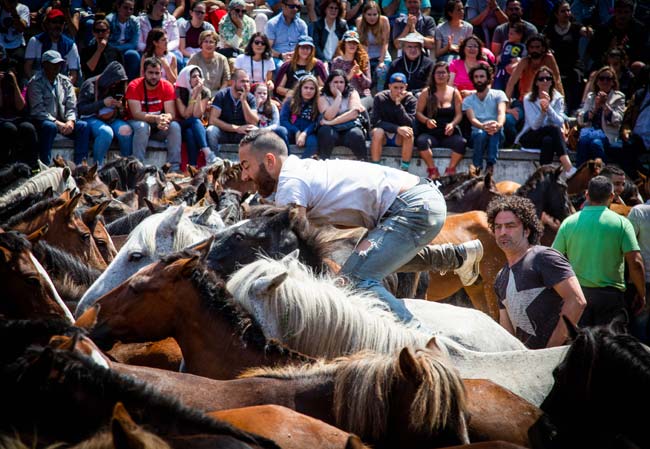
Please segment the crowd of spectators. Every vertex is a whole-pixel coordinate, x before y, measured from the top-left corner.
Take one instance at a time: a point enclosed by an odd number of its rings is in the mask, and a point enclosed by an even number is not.
[[[172,168],[178,170],[183,145],[193,165],[201,154],[212,161],[222,143],[236,143],[254,128],[270,127],[304,157],[329,157],[334,144],[348,146],[356,158],[380,163],[383,145],[402,146],[402,169],[408,170],[414,146],[426,164],[430,177],[440,176],[432,157],[433,147],[451,148],[451,161],[444,173],[453,174],[467,147],[473,148],[473,166],[492,171],[500,148],[517,146],[540,151],[540,163],[548,163],[558,156],[566,174],[592,156],[619,164],[633,179],[644,167],[650,143],[649,35],[650,14],[646,4],[629,0],[559,0],[540,2],[513,0],[381,0],[304,0],[230,0],[226,5],[219,0],[79,0],[0,0],[0,140],[8,143],[0,153],[0,163],[23,161],[37,169],[37,159],[49,164],[56,134],[75,139],[75,161],[91,156],[101,164],[114,138],[123,154],[144,158],[149,139],[164,140]],[[570,133],[577,135],[575,148],[568,145]]]

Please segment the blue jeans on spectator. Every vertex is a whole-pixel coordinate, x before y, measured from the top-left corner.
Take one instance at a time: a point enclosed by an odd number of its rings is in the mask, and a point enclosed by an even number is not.
[[[283,126],[279,125],[273,125],[269,128],[271,129],[286,143],[287,147],[289,146],[288,130]]]
[[[171,164],[171,171],[177,171],[180,169],[181,153],[181,128],[178,122],[172,121],[168,129],[164,131],[152,128],[150,124],[143,121],[133,120],[127,121],[133,130],[133,155],[142,162],[144,162],[149,139],[165,142],[167,151],[167,162]]]
[[[124,66],[126,73],[127,77],[131,80],[140,77],[140,61],[141,57],[137,50],[131,49],[123,53],[124,61]]]
[[[34,123],[38,133],[39,145],[39,158],[45,165],[50,165],[51,161],[51,153],[54,141],[58,133],[58,129],[54,121],[46,120],[43,121],[35,120]],[[76,120],[73,132],[66,137],[70,138],[74,140],[74,160],[75,164],[79,164],[87,157],[89,144],[90,130],[85,120]]]
[[[372,229],[360,242],[341,269],[341,273],[349,278],[357,288],[369,290],[377,295],[379,299],[386,303],[393,313],[404,321],[411,321],[414,317],[405,306],[403,300],[395,298],[384,286],[382,280],[409,262],[439,233],[446,219],[446,204],[443,196],[435,186],[427,182],[414,186],[398,196],[384,215],[376,228]],[[453,258],[449,267],[438,267],[442,270],[447,269],[451,270],[456,268]]]
[[[483,166],[483,159],[485,154],[486,161],[488,167],[495,165],[497,159],[499,147],[504,137],[503,129],[497,133],[490,135],[486,132],[478,128],[472,127],[473,165],[481,170]]]
[[[577,144],[576,165],[578,167],[589,159],[600,158],[607,161],[605,152],[608,150],[609,146],[608,138],[602,129],[596,129],[591,127],[581,128],[579,139]]]
[[[382,69],[377,68],[381,62],[378,57],[370,59],[370,63],[371,73],[373,74],[372,79],[371,89],[376,88],[377,92],[383,90],[386,81],[386,77],[389,68],[391,64],[392,60],[390,53],[387,50],[384,60],[384,68]]]
[[[518,119],[512,114],[506,112],[506,120],[503,128],[505,140],[505,146],[510,147],[515,141],[516,137],[523,126],[524,122],[524,111],[523,104],[518,100],[513,100],[509,108],[517,109],[518,113]]]
[[[188,163],[196,167],[198,155],[200,150],[208,147],[206,129],[201,120],[196,117],[191,117],[182,121],[181,124],[182,134],[187,147]]]
[[[121,155],[128,156],[132,153],[133,131],[127,122],[120,119],[116,119],[108,123],[96,117],[88,117],[86,120],[90,129],[90,133],[94,140],[93,147],[93,157],[100,167],[103,166],[106,155],[114,137],[117,137]]]
[[[318,150],[318,140],[316,134],[311,133],[307,135],[301,158],[309,158],[317,154]],[[291,144],[296,144],[295,137],[296,133],[289,133],[289,140]]]

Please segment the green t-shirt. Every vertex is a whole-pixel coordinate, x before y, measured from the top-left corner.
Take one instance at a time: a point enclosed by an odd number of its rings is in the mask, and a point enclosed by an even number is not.
[[[605,206],[586,206],[583,210],[565,219],[560,228],[552,246],[557,250],[566,255],[574,270],[581,286],[593,288],[606,287],[612,287],[625,291],[624,270],[624,253],[640,250],[632,225],[627,218],[621,216],[610,210]]]

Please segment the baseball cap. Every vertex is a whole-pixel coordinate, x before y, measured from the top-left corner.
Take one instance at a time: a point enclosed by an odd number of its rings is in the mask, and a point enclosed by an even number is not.
[[[424,36],[417,32],[412,32],[401,38],[398,40],[401,42],[415,43],[424,44]]]
[[[406,75],[400,72],[396,72],[391,75],[389,79],[389,84],[396,83],[402,83],[407,84],[407,80]]]
[[[55,64],[64,62],[64,60],[59,52],[54,50],[49,50],[45,52],[44,52],[41,59],[42,62],[46,62]]]
[[[359,35],[356,31],[352,30],[347,30],[343,35],[341,39],[342,40],[346,42],[350,41],[360,43],[360,40]]]
[[[46,16],[47,20],[52,20],[59,17],[64,17],[64,13],[59,9],[51,9],[47,14]]]
[[[308,45],[312,47],[315,47],[314,42],[312,37],[307,35],[302,35],[304,36],[300,36],[299,40],[297,45],[300,46]]]

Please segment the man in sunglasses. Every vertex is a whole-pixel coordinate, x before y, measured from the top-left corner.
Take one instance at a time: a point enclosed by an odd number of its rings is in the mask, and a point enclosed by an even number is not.
[[[87,79],[101,74],[111,61],[115,61],[124,66],[124,59],[121,52],[109,44],[110,32],[109,22],[105,19],[95,20],[93,27],[93,39],[88,46],[81,51],[82,72],[85,79]]]
[[[32,37],[28,42],[25,54],[24,72],[27,79],[31,78],[35,70],[41,69],[41,60],[42,56],[46,51],[55,50],[63,57],[64,62],[61,68],[61,74],[67,75],[72,83],[76,86],[80,67],[80,59],[78,49],[74,41],[70,38],[63,34],[63,30],[65,22],[65,14],[59,9],[51,9],[47,14],[43,23],[45,31]]]
[[[256,31],[255,21],[246,14],[246,2],[243,0],[231,0],[228,6],[228,14],[222,18],[219,24],[219,31],[220,39],[218,52],[229,58],[233,58],[243,53],[246,46],[252,36]]]
[[[265,27],[265,33],[269,40],[272,50],[272,55],[275,59],[276,67],[280,67],[282,63],[291,59],[293,51],[301,36],[308,35],[307,25],[298,15],[302,5],[300,0],[283,0],[282,12],[269,20]]]

